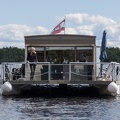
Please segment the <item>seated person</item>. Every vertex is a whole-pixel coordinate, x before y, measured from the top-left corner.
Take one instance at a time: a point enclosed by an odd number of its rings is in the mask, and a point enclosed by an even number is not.
[[[86,60],[85,55],[81,54],[79,62],[86,62]]]

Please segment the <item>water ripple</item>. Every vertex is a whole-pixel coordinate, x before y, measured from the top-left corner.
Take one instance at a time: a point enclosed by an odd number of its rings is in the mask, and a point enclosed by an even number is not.
[[[91,120],[95,119],[94,120],[100,119],[98,120],[116,120],[120,119],[119,108],[120,110],[120,98],[119,96],[114,98],[107,97],[103,98],[99,97],[72,97],[54,98],[34,97],[4,97],[0,95],[0,118],[3,120],[47,120]]]

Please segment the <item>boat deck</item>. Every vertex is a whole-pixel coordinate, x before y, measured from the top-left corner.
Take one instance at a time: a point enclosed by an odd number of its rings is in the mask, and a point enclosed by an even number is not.
[[[9,82],[13,85],[18,85],[22,84],[20,85],[25,84],[31,85],[34,84],[82,84],[97,85],[107,85],[111,83],[111,81],[95,81],[81,80],[76,80],[72,81],[66,80],[47,80],[35,81],[31,81],[25,80],[27,81],[11,81]],[[116,81],[118,85],[119,83],[120,85],[120,81]]]

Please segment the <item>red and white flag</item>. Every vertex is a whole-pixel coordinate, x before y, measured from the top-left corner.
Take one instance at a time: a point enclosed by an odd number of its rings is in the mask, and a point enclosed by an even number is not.
[[[60,22],[57,26],[55,26],[51,33],[51,34],[55,34],[60,33],[60,32],[65,30],[65,18],[64,20]]]

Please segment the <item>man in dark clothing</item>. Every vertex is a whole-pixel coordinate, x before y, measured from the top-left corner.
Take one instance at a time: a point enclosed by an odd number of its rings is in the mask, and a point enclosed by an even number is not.
[[[80,57],[79,63],[80,62],[86,62],[85,54],[84,56],[83,53]]]

